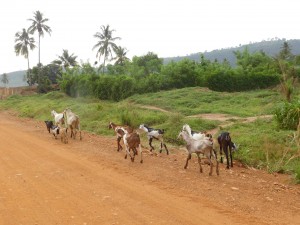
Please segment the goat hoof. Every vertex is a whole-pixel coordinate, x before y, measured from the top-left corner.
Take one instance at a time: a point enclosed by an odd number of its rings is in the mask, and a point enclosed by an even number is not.
[[[143,163],[143,160],[141,160],[140,163]]]
[[[127,155],[126,154],[124,158],[127,159]]]
[[[162,150],[160,150],[160,153],[162,153]]]
[[[184,169],[187,169],[187,166],[185,166]]]
[[[134,162],[134,158],[131,158],[131,161]]]

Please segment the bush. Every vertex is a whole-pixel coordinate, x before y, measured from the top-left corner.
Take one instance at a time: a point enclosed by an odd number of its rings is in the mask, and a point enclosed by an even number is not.
[[[264,75],[258,74],[252,75],[236,74],[231,71],[227,71],[229,72],[219,72],[207,78],[208,86],[211,90],[218,91],[223,91],[232,92],[252,90],[257,89],[261,89],[273,86],[279,83],[279,77],[276,75]]]
[[[277,106],[277,107],[275,110],[275,117],[280,128],[285,129],[289,129],[296,130],[299,121],[300,115],[300,100],[296,100],[298,101],[290,102],[284,102]]]

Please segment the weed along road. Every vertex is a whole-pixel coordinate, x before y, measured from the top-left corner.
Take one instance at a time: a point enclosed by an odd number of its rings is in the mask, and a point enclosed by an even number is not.
[[[105,137],[83,132],[83,141],[70,139],[68,144],[61,143],[60,139],[55,140],[48,132],[43,122],[29,119],[19,118],[8,112],[0,112],[0,225],[7,225],[52,225],[56,224],[65,225],[73,224],[84,225],[113,224],[129,225],[136,224],[174,225],[225,224],[231,225],[240,224],[300,224],[300,187],[290,183],[290,177],[281,174],[273,175],[262,171],[241,167],[236,161],[232,170],[226,170],[224,165],[220,166],[220,176],[208,176],[209,166],[203,165],[204,172],[200,175],[197,160],[193,156],[187,169],[183,169],[187,155],[184,148],[173,147],[169,156],[165,154],[150,154],[145,147],[144,163],[140,164],[138,160],[133,163],[128,159],[124,160],[124,150],[117,153],[115,137]]]

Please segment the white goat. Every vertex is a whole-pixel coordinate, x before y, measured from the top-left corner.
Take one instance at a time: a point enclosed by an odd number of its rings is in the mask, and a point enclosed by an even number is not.
[[[189,125],[188,124],[184,124],[186,125],[183,125],[182,131],[184,131],[188,132],[188,133],[193,139],[197,140],[201,140],[205,138],[206,137],[205,133],[193,131]]]
[[[60,125],[61,127],[64,123],[64,114],[62,113],[57,113],[54,109],[53,111],[52,109],[51,114],[54,118],[54,122],[56,126]]]
[[[150,151],[154,150],[154,148],[151,143],[152,143],[153,138],[160,141],[161,144],[160,153],[162,152],[163,145],[167,153],[168,156],[169,152],[165,143],[164,142],[163,138],[164,130],[162,129],[157,129],[151,128],[144,124],[141,124],[139,127],[139,129],[145,131],[147,133],[147,137],[149,141],[149,144],[151,148]]]
[[[80,136],[80,140],[82,140],[81,132],[80,127],[80,121],[78,116],[71,111],[72,110],[68,108],[64,110],[64,114],[66,118],[67,122],[67,127],[70,128],[71,132],[71,133],[70,137],[74,139],[76,138],[77,130],[79,131]]]
[[[219,164],[213,151],[213,146],[212,142],[208,139],[196,140],[186,131],[181,131],[178,136],[178,138],[181,137],[184,139],[187,144],[186,147],[188,151],[188,155],[184,169],[186,169],[188,165],[188,162],[191,158],[192,153],[196,153],[198,158],[198,162],[200,167],[200,173],[204,172],[203,171],[202,169],[201,162],[200,153],[205,155],[209,161],[210,165],[210,170],[209,175],[211,176],[212,175],[213,165],[211,158],[213,158],[216,162],[216,172],[218,176],[219,174]]]

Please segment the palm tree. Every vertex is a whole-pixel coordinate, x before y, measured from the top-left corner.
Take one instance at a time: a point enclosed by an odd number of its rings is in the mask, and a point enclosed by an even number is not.
[[[72,66],[76,66],[78,64],[76,60],[77,56],[74,56],[74,53],[70,55],[69,56],[68,50],[63,49],[63,53],[62,56],[58,56],[58,59],[53,61],[52,63],[57,65],[62,66],[66,68]]]
[[[99,62],[102,55],[104,56],[103,69],[103,74],[104,72],[105,64],[106,60],[108,60],[109,55],[110,55],[112,59],[112,48],[116,48],[117,46],[114,42],[114,41],[122,39],[119,37],[113,37],[112,34],[115,30],[110,30],[110,28],[108,24],[106,27],[103,24],[101,27],[101,32],[97,32],[94,36],[96,38],[100,40],[94,45],[93,50],[97,48],[98,49],[97,52],[96,56],[97,58],[99,54]]]
[[[39,11],[35,11],[37,12],[34,12],[34,18],[32,19],[27,19],[32,22],[32,24],[29,28],[28,30],[29,30],[31,34],[36,33],[34,32],[38,31],[39,37],[39,41],[38,45],[39,51],[39,65],[41,65],[40,62],[40,39],[41,35],[43,38],[44,34],[44,31],[48,33],[49,33],[50,36],[52,31],[51,28],[49,26],[45,25],[45,22],[49,21],[48,20],[47,18],[43,18],[43,14]]]
[[[115,65],[119,65],[123,66],[125,63],[125,62],[129,60],[129,59],[126,55],[128,51],[127,50],[126,48],[122,48],[121,46],[118,46],[114,48],[113,49],[116,55],[117,56],[112,59],[117,61],[115,61]]]
[[[32,50],[36,47],[34,39],[35,38],[29,37],[29,32],[24,27],[22,31],[23,32],[17,32],[15,35],[15,39],[16,45],[14,46],[15,50],[15,52],[17,56],[21,54],[22,55],[28,60],[28,71],[30,67],[29,64],[29,47],[31,51]]]

